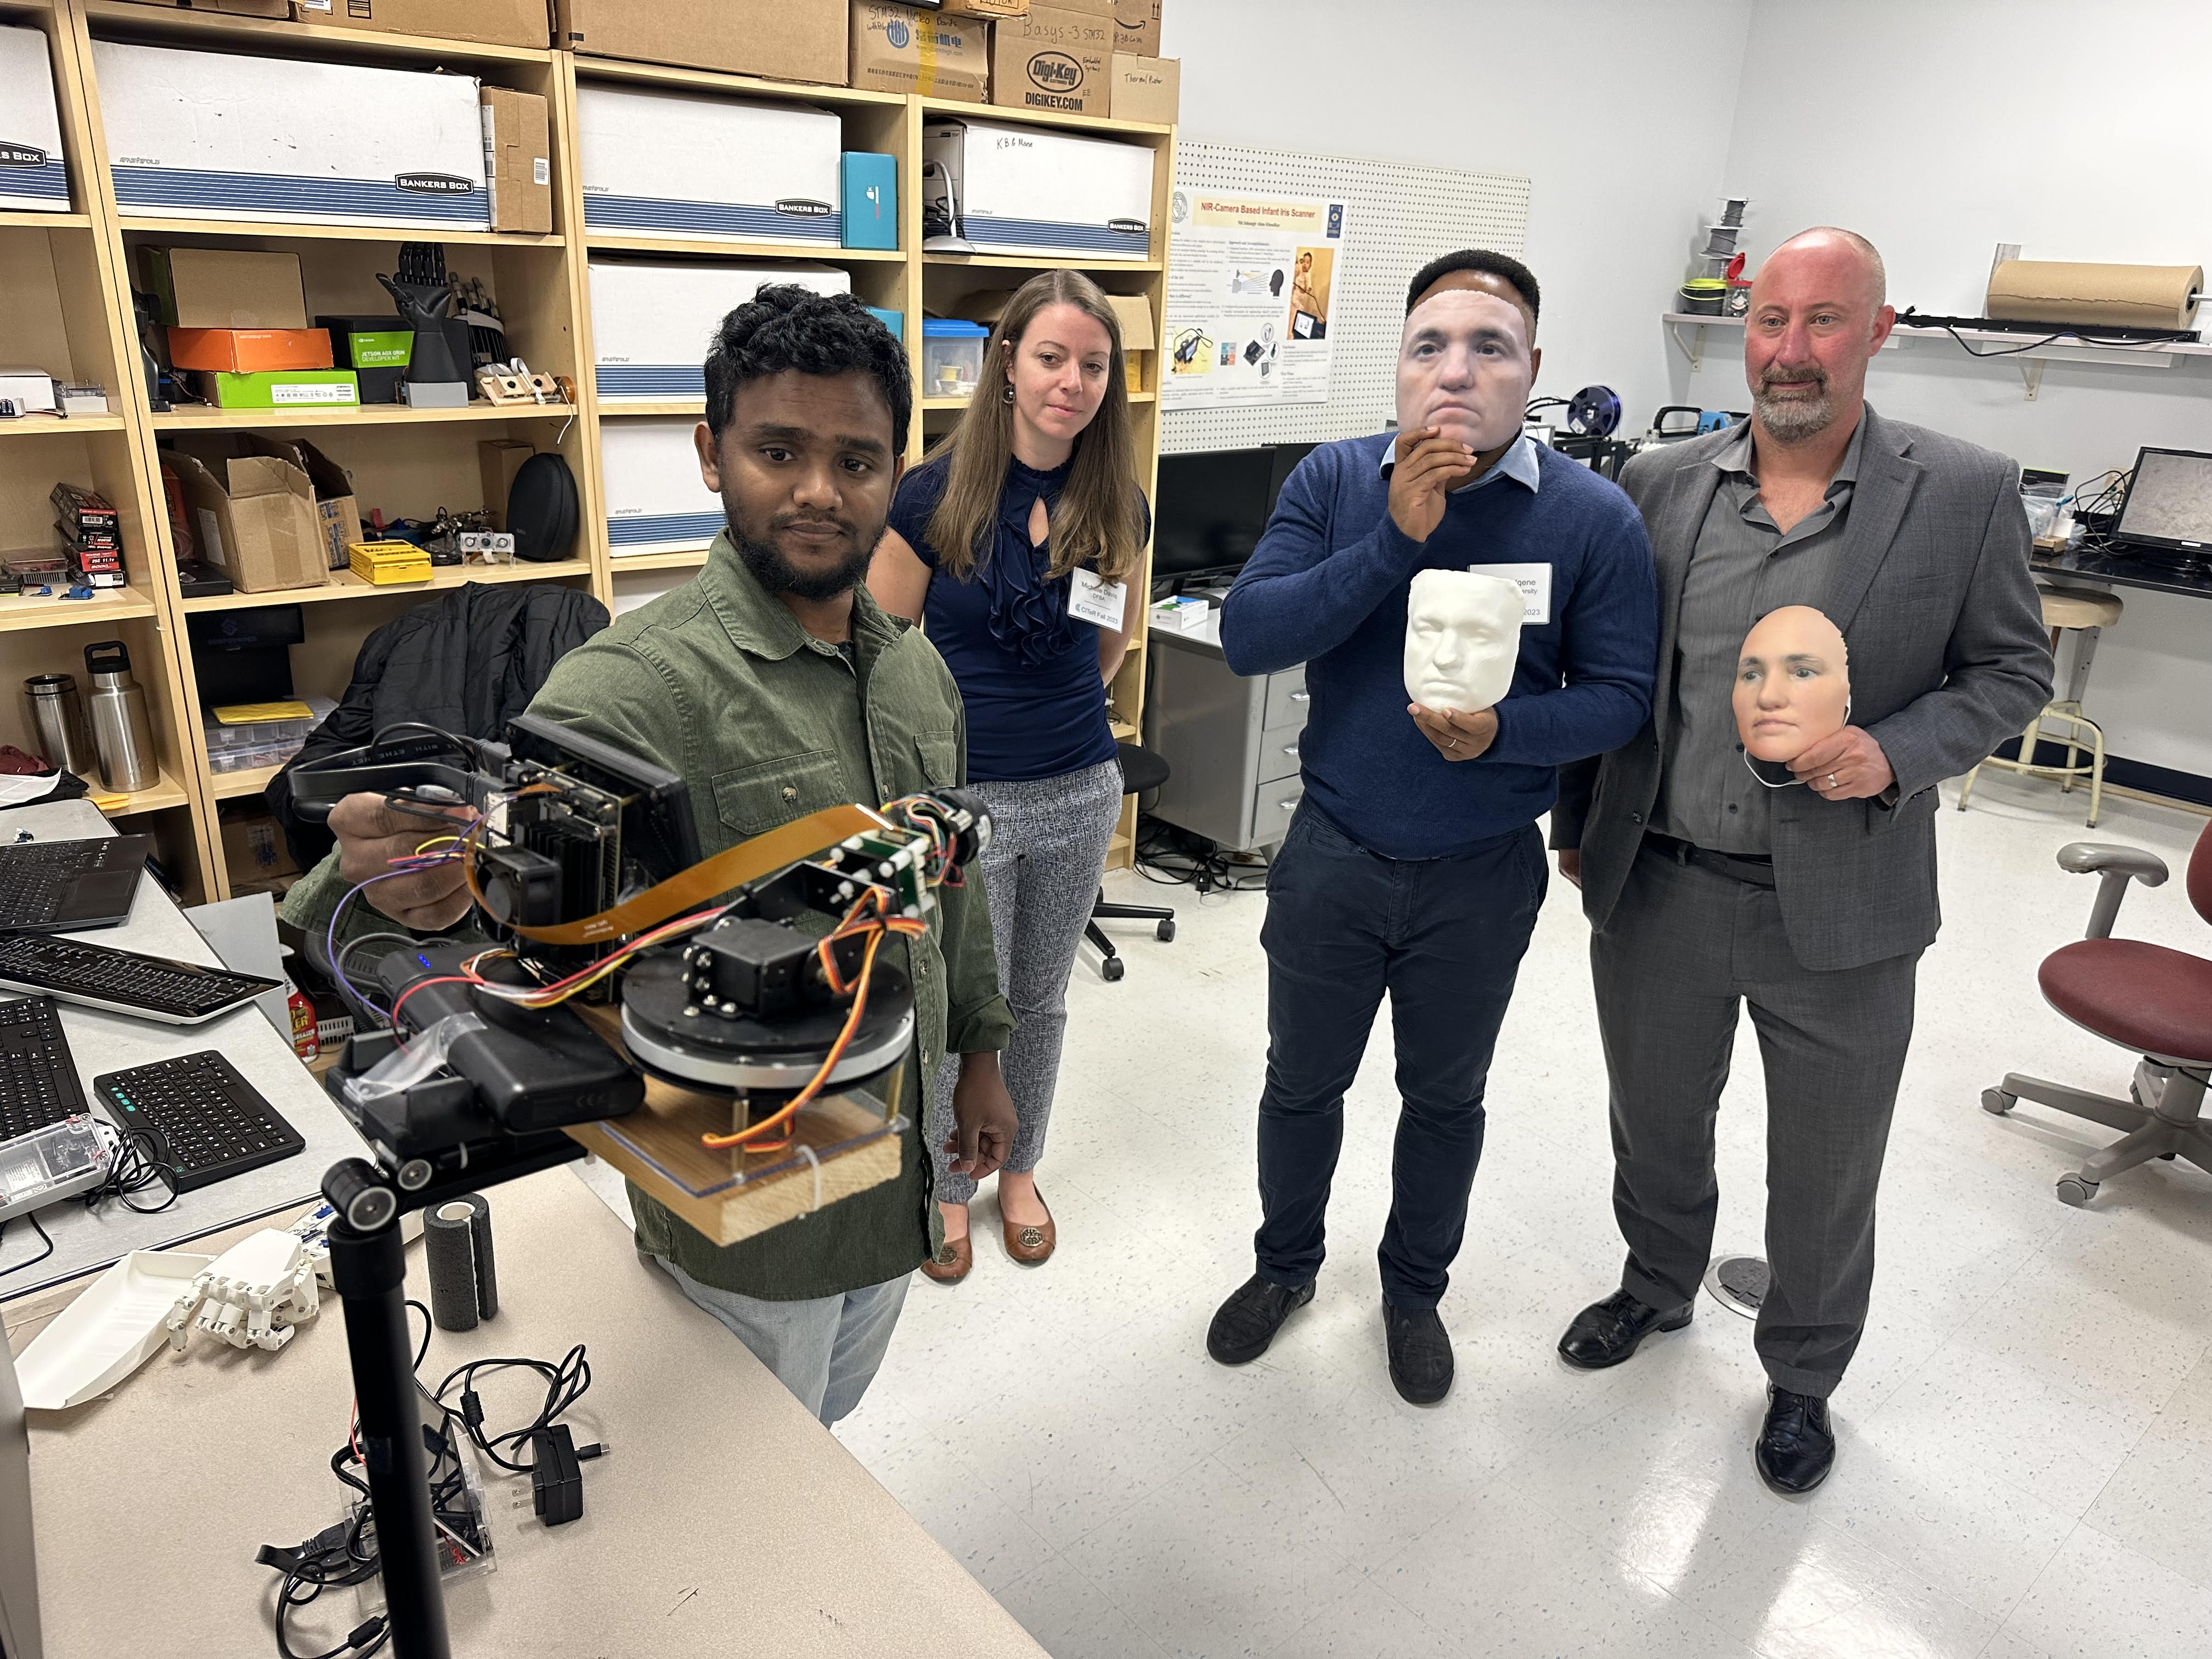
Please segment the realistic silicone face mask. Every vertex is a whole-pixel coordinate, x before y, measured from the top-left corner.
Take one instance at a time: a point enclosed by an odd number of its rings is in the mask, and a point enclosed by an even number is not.
[[[1792,762],[1817,742],[1842,730],[1848,718],[1850,695],[1845,643],[1836,627],[1820,610],[1792,605],[1770,612],[1753,626],[1742,645],[1732,699],[1734,713],[1747,754],[1756,762]]]
[[[1396,380],[1396,413],[1401,431],[1431,426],[1480,453],[1499,448],[1519,434],[1534,375],[1526,315],[1518,307],[1492,294],[1462,288],[1434,290],[1409,313],[1402,336]]]
[[[1418,573],[1412,580],[1404,660],[1404,685],[1411,700],[1431,709],[1470,713],[1492,708],[1506,695],[1515,670],[1524,603],[1521,588],[1511,580],[1462,571],[1431,569]]]

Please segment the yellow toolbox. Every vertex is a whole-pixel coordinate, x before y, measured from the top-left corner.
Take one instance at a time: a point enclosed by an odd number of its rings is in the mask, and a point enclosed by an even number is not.
[[[349,566],[354,576],[375,586],[428,581],[433,569],[428,551],[412,544],[397,541],[350,544],[349,547]]]

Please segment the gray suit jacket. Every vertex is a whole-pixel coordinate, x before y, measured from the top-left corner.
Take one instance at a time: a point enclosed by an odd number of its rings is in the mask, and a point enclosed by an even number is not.
[[[1793,953],[1816,971],[1848,968],[1925,948],[1939,927],[1934,823],[1938,781],[1964,772],[2023,727],[2051,695],[2051,657],[2028,560],[2030,543],[2014,461],[1942,434],[1880,417],[1869,404],[1860,469],[1824,611],[1841,629],[1848,647],[1853,721],[1879,741],[1896,776],[1895,800],[1826,801],[1800,787],[1775,792],[1771,838],[1778,894]],[[1644,517],[1656,561],[1662,610],[1652,719],[1628,745],[1561,770],[1552,846],[1582,850],[1583,908],[1595,928],[1604,930],[1622,890],[1656,798],[1673,701],[1676,629],[1685,573],[1719,477],[1710,459],[1731,440],[1724,432],[1644,452],[1629,461],[1620,481]]]

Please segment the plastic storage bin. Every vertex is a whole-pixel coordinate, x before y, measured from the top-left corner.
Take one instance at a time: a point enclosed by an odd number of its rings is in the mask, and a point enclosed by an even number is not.
[[[983,325],[964,320],[926,319],[923,324],[923,396],[966,398],[974,393],[981,378],[986,345],[991,331]]]
[[[326,697],[313,696],[303,699],[311,712],[307,717],[224,724],[210,713],[204,720],[204,732],[210,758],[210,771],[217,774],[281,765],[291,759],[320,721],[337,708],[335,702]]]

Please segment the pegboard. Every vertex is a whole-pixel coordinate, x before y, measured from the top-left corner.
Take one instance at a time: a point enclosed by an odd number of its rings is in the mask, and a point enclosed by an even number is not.
[[[1163,410],[1161,449],[1175,453],[1357,437],[1382,430],[1395,412],[1395,369],[1404,313],[1405,287],[1415,271],[1441,252],[1481,246],[1518,257],[1524,249],[1530,186],[1528,178],[1188,141],[1176,147],[1176,189],[1232,189],[1283,197],[1343,201],[1346,205],[1345,246],[1338,260],[1330,304],[1333,351],[1328,399],[1326,403]]]

